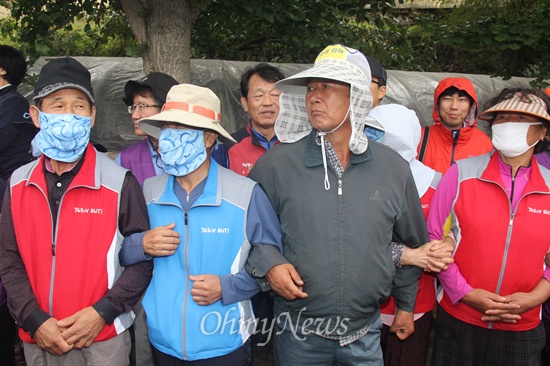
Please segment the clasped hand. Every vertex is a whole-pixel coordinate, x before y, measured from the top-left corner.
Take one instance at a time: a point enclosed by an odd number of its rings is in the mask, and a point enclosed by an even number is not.
[[[61,320],[50,318],[41,325],[33,335],[38,347],[45,350],[54,355],[61,355],[73,349],[81,349],[90,346],[105,325],[105,321],[94,308],[90,306],[83,309],[68,317]]]
[[[438,273],[442,270],[446,270],[450,264],[454,262],[452,257],[454,246],[448,241],[432,240],[415,249],[405,247],[400,261],[402,265],[412,265],[424,269],[424,271]]]
[[[481,318],[482,321],[491,322],[515,323],[521,319],[521,314],[533,308],[528,293],[516,293],[505,296],[501,296],[482,289],[477,288],[472,290],[462,298],[463,302],[483,314]]]

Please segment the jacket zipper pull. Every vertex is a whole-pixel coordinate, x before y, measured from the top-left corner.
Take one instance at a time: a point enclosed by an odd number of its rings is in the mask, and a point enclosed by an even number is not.
[[[55,244],[53,242],[52,245],[52,256],[55,256],[56,254],[55,248]]]
[[[342,180],[343,179],[339,178],[338,183],[338,195],[342,195]]]
[[[188,214],[186,211],[184,214],[184,218],[185,226],[189,225],[188,224]]]

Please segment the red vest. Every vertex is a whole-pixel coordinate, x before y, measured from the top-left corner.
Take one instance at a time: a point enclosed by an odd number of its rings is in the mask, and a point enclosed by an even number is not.
[[[504,189],[499,170],[498,153],[493,153],[489,159],[489,155],[458,162],[459,176],[458,196],[453,207],[457,219],[454,224],[458,226],[457,244],[454,259],[466,281],[474,288],[480,288],[504,296],[517,292],[530,292],[542,278],[545,266],[545,258],[550,246],[550,173],[546,168],[539,166],[534,157],[531,162],[531,176],[518,203],[515,215],[511,215],[510,201]],[[452,316],[465,322],[481,327],[501,330],[520,331],[534,329],[540,322],[540,306],[521,314],[521,319],[514,324],[508,324],[500,322],[488,323],[480,320],[482,314],[461,302],[454,306],[445,293],[440,304]]]
[[[36,162],[25,166],[14,173],[11,180],[11,206],[14,226],[18,247],[32,287],[40,308],[58,320],[65,318],[84,308],[92,305],[104,296],[123,270],[118,263],[118,254],[123,238],[118,229],[118,205],[120,193],[126,170],[118,166],[107,157],[96,153],[98,152],[89,144],[82,166],[60,201],[56,227],[53,226],[47,195],[47,188],[44,170],[44,156]],[[95,340],[100,342],[118,335],[114,325],[122,326],[118,317],[112,325],[106,325]],[[26,342],[33,342],[29,334],[20,329],[20,338]]]
[[[247,176],[260,156],[261,156],[267,151],[257,140],[250,129],[250,121],[247,125],[246,130],[247,136],[241,139],[238,143],[234,145],[228,150],[229,168],[240,175]]]

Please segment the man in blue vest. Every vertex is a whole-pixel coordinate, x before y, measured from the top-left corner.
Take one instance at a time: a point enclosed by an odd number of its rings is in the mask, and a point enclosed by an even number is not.
[[[255,182],[220,166],[211,156],[211,150],[218,139],[225,143],[235,141],[220,124],[220,100],[210,89],[187,84],[173,86],[169,92],[162,112],[139,121],[138,127],[159,140],[159,151],[167,174],[147,179],[143,187],[146,198],[151,225],[168,235],[175,231],[174,244],[166,246],[166,251],[156,253],[153,258],[155,269],[152,281],[143,299],[155,365],[186,365],[190,362],[200,360],[199,365],[248,365],[250,361],[250,337],[254,330],[255,322],[249,298],[259,291],[258,283],[245,272],[244,267],[252,244],[273,246],[276,251],[281,251],[282,236],[278,220],[266,195]],[[144,236],[142,256],[147,258],[148,250]]]

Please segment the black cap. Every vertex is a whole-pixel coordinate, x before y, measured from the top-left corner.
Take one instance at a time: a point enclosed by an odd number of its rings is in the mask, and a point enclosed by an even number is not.
[[[381,86],[386,85],[387,83],[387,73],[385,69],[381,63],[376,59],[370,56],[366,56],[366,57],[368,61],[371,72],[371,76],[379,79]]]
[[[133,105],[133,99],[136,88],[140,86],[149,86],[151,89],[154,96],[164,104],[166,101],[167,94],[171,87],[179,84],[174,78],[164,73],[158,72],[152,72],[142,79],[138,81],[134,81],[132,80],[127,82],[124,89],[125,97],[123,100],[127,105]]]
[[[79,90],[86,94],[93,104],[94,100],[93,90],[91,84],[91,73],[81,63],[74,59],[69,57],[53,59],[42,67],[34,91],[33,100],[43,98],[56,91],[69,88]]]

